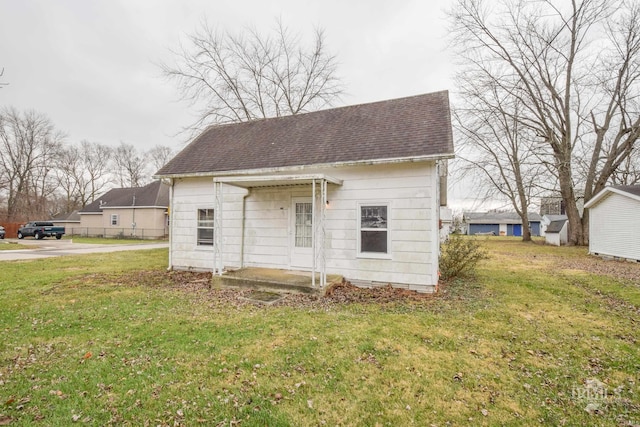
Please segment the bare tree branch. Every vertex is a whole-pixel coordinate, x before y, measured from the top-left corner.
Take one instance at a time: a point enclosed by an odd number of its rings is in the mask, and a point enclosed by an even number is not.
[[[556,181],[566,207],[570,225],[570,241],[574,244],[588,244],[588,212],[582,213],[577,201],[580,197],[586,202],[608,183],[614,182],[621,168],[633,166],[626,160],[633,154],[640,132],[640,5],[622,0],[578,0],[563,2],[558,0],[489,2],[485,0],[458,0],[449,14],[452,24],[453,42],[464,65],[460,73],[468,83],[462,93],[479,93],[493,84],[506,96],[517,101],[521,107],[516,118],[519,123],[530,130],[535,137],[536,156],[549,172],[548,182]]]
[[[162,168],[174,155],[173,151],[170,147],[161,145],[156,145],[148,151],[145,156],[150,162],[150,164],[153,170],[156,171]]]
[[[254,119],[296,114],[321,108],[331,104],[339,98],[343,91],[341,83],[337,76],[337,58],[327,52],[322,29],[315,30],[313,42],[310,46],[304,46],[299,36],[293,35],[279,19],[272,34],[261,34],[254,28],[247,27],[238,33],[223,32],[212,28],[205,22],[188,39],[187,43],[174,52],[176,60],[172,65],[160,64],[166,78],[175,82],[183,98],[195,106],[204,105],[199,112],[198,120],[192,126],[192,130],[198,131],[210,124],[217,123],[246,121]]]
[[[8,85],[9,83],[4,82],[0,82],[0,89],[4,86]],[[0,68],[0,76],[1,78],[4,74],[4,66],[1,70]]]
[[[64,136],[61,132],[57,131],[47,117],[34,111],[20,112],[14,108],[5,108],[0,111],[0,188],[7,194],[7,204],[6,217],[8,221],[18,221],[28,219],[32,217],[42,217],[49,214],[47,204],[48,197],[55,191],[56,186],[52,179],[52,169]]]
[[[79,146],[71,145],[62,148],[57,158],[55,173],[57,177],[58,189],[62,191],[64,200],[62,210],[66,213],[82,208],[95,199],[101,193],[105,191],[110,181],[110,161],[112,157],[113,149],[105,145],[82,140]]]
[[[113,161],[115,173],[117,181],[122,188],[129,187],[142,187],[148,182],[148,175],[146,171],[147,162],[146,161],[146,155],[139,153],[133,145],[122,142],[113,152]]]

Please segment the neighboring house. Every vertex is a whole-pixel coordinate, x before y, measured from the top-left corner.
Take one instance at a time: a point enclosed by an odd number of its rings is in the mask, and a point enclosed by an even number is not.
[[[545,229],[545,242],[550,245],[560,246],[568,244],[568,221],[566,217],[562,219],[557,219],[551,220]]]
[[[565,204],[561,196],[544,196],[540,198],[540,216],[551,215],[566,215],[566,209]],[[580,194],[576,194],[576,205],[578,209],[579,214],[582,215],[584,210],[584,197]]]
[[[79,211],[80,219],[79,227],[74,229],[75,234],[90,236],[119,237],[133,237],[149,239],[162,238],[168,235],[169,186],[158,180],[142,187],[112,189]]]
[[[540,215],[544,217],[548,215],[564,215],[566,212],[564,202],[561,197],[557,196],[545,196],[540,198]]]
[[[514,212],[465,212],[463,215],[463,221],[466,225],[467,235],[488,234],[499,236],[522,236],[523,226],[520,216]],[[540,236],[540,226],[541,218],[539,214],[535,213],[529,213],[529,226],[532,236]]]
[[[80,216],[77,210],[70,213],[64,213],[53,216],[50,220],[54,225],[59,226],[64,226],[67,235],[71,235],[75,234],[75,230],[80,228]]]
[[[435,291],[438,280],[440,182],[439,166],[454,155],[448,91],[283,117],[210,127],[160,170],[155,175],[172,183],[169,268],[207,270],[222,274],[224,270],[245,267],[311,271],[319,274],[319,286],[325,286],[327,273],[341,275],[356,285],[369,286],[390,284],[423,292]]]
[[[589,250],[590,254],[609,256],[640,261],[640,184],[631,186],[611,186],[602,190],[586,203],[585,208],[589,209]]]

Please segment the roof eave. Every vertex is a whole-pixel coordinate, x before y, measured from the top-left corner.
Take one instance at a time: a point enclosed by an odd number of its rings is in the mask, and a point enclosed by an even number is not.
[[[122,206],[103,206],[102,208],[103,210],[108,209],[166,209],[167,207],[168,206],[164,206],[156,205],[158,206],[138,205],[126,205]]]
[[[590,208],[594,206],[609,195],[609,193],[614,193],[628,197],[635,200],[640,201],[640,197],[632,193],[613,187],[606,187],[589,200],[584,206],[586,208]]]
[[[376,159],[338,162],[292,166],[268,168],[237,170],[200,172],[188,173],[164,174],[157,174],[153,176],[154,179],[175,178],[217,177],[221,176],[265,174],[274,173],[283,173],[303,170],[311,168],[320,168],[339,167],[369,165],[392,164],[427,161],[433,161],[455,158],[455,153],[444,153],[442,154],[396,158]]]

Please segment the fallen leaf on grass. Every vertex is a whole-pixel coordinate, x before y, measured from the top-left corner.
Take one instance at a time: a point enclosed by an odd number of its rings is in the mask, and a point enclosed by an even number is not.
[[[85,360],[90,358],[92,357],[92,353],[91,352],[87,352],[83,357],[84,360],[85,358]]]
[[[0,426],[3,426],[8,425],[12,422],[12,418],[8,416],[0,416]]]

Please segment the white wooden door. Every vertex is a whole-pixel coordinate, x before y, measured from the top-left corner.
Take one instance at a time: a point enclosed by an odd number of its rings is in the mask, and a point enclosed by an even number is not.
[[[292,198],[291,239],[291,267],[302,269],[312,269],[312,249],[313,223],[312,202],[312,198]]]

